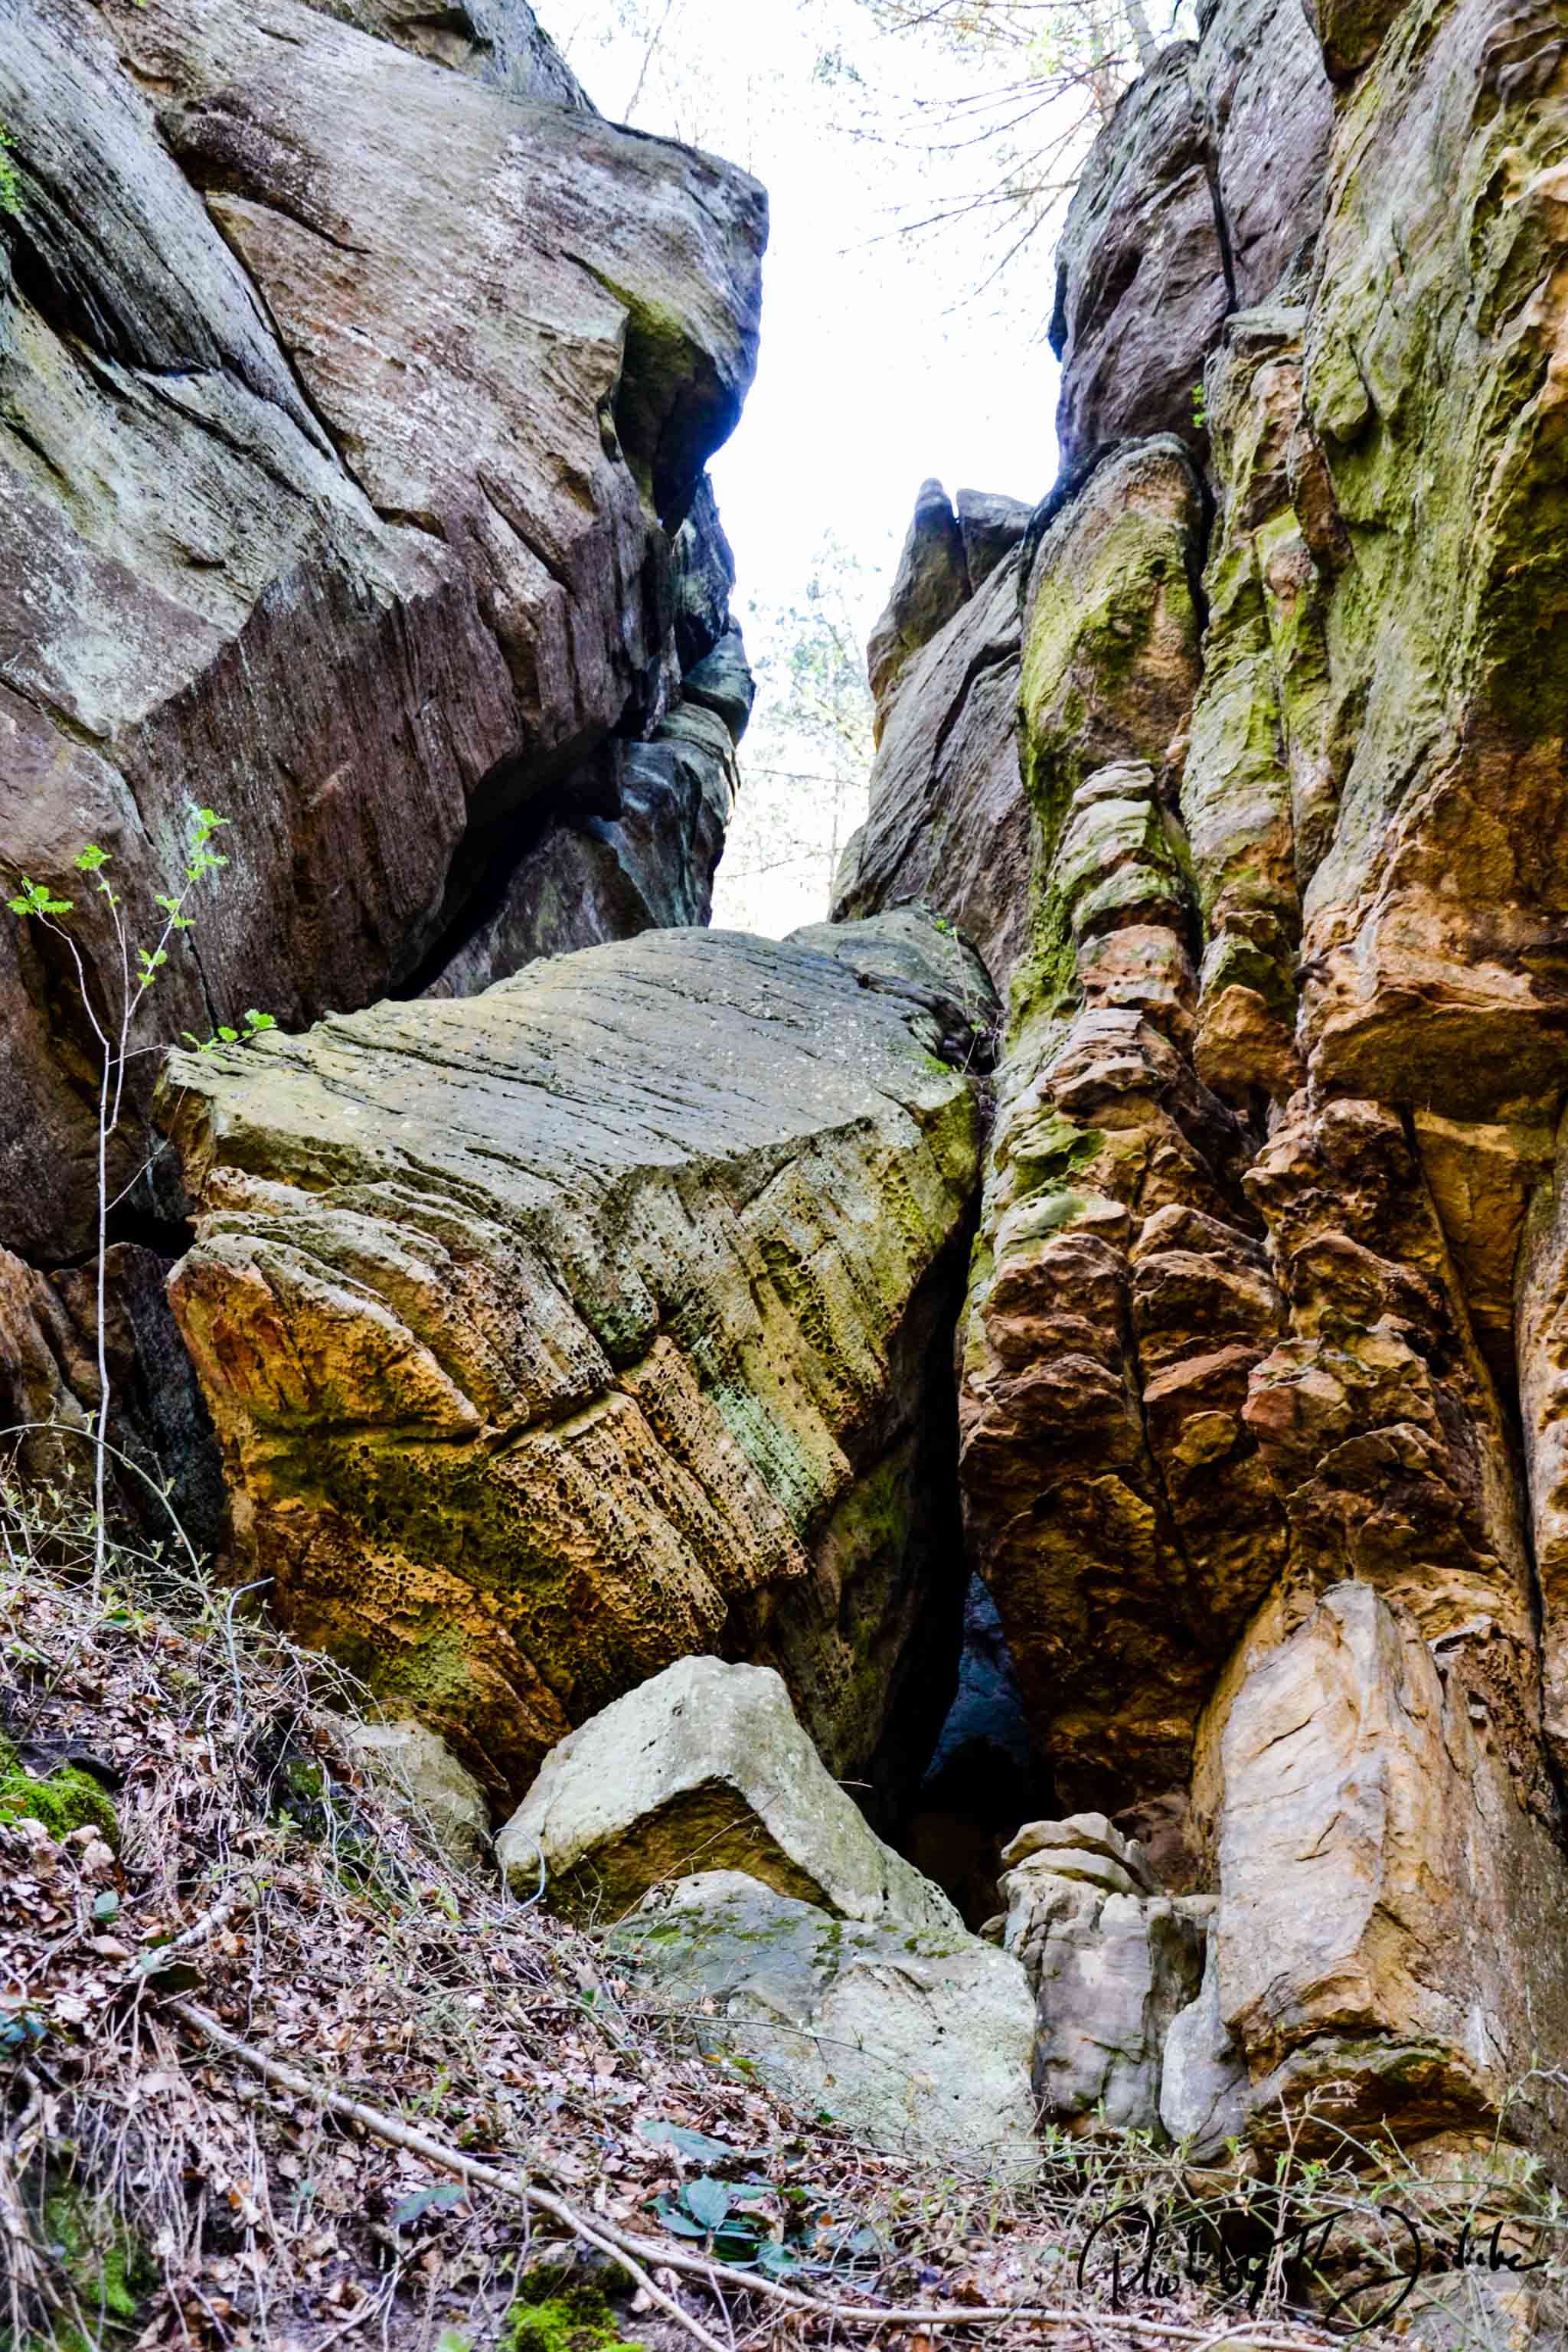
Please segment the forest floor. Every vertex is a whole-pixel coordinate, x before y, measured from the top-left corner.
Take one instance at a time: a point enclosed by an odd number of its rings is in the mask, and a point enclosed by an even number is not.
[[[1150,2147],[1047,2134],[1037,2179],[1010,2185],[925,2156],[880,2153],[771,2097],[745,2058],[699,2050],[690,2021],[649,2009],[610,1969],[595,1939],[504,1895],[493,1874],[457,1868],[406,1793],[354,1769],[342,1730],[365,1695],[202,1578],[123,1549],[100,1591],[72,1548],[14,1510],[0,1559],[0,2352],[604,2352],[617,2340],[719,2352],[788,2340],[910,2351],[1060,2338],[1089,2352],[1223,2343],[1297,2351],[1345,2340],[1343,2328],[1289,2318],[1265,2183],[1197,2175]],[[1226,2280],[1211,2261],[1142,2269],[1124,2238],[1121,2268],[1079,2257],[1104,2213],[1135,2200],[1180,2231],[1240,2200],[1259,2217],[1250,2255]],[[1306,2168],[1318,2211],[1367,2193],[1321,2164]]]

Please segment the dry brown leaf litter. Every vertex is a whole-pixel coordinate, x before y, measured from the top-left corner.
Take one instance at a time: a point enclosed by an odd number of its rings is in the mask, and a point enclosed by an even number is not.
[[[685,2036],[607,1975],[593,1940],[453,1868],[408,1804],[346,1763],[336,1725],[363,1699],[336,1669],[164,1567],[121,1559],[132,1588],[94,1598],[19,1517],[0,1575],[0,1729],[41,1772],[66,1759],[113,1788],[119,1853],[91,1826],[56,1843],[34,1822],[0,1825],[0,2031],[12,2048],[0,2126],[0,2340],[321,2352],[336,2341],[431,2349],[451,2330],[474,2347],[496,2340],[520,2274],[572,2252],[570,2220],[640,2253],[652,2288],[688,2313],[687,2329],[727,2346],[807,2336],[915,2351],[975,2316],[1025,2304],[1074,2318],[984,2320],[986,2341],[1061,2336],[1098,2346],[1234,2334],[1309,2346],[1315,2336],[1188,2284],[1117,2314],[1074,2286],[1076,2250],[1097,2214],[1133,2194],[1169,2199],[1184,2187],[1172,2161],[1112,2145],[1057,2143],[1039,2185],[1022,2192],[923,2162],[880,2155],[780,2104],[735,2066],[696,2056]],[[767,2299],[747,2280],[701,2278],[702,2250],[661,2235],[654,2201],[706,2169],[763,2187],[752,2210],[815,2258]],[[322,2093],[353,2103],[485,2177],[478,2183],[327,2108]],[[660,2351],[691,2336],[640,2290],[626,2307],[625,2330]],[[283,2090],[200,2031],[201,2017],[305,2085]],[[700,2159],[647,2135],[670,2125],[727,2144],[735,2160]],[[483,2184],[502,2174],[550,2192],[566,2225]],[[94,2298],[123,2271],[133,2248],[134,2326]],[[61,2194],[90,2260],[58,2241]]]

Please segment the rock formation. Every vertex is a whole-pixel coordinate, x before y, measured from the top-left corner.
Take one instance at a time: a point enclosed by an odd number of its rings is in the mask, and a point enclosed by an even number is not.
[[[968,1935],[936,1887],[870,1832],[854,1800],[832,1780],[796,1717],[776,1673],[699,1656],[680,1660],[580,1727],[553,1749],[496,1845],[512,1889],[610,1928],[606,1948],[643,1995],[675,2011],[678,2027],[728,2058],[739,2053],[762,2079],[813,2111],[826,2110],[879,2146],[963,2155],[1014,2173],[1031,2165],[1036,2105],[1028,2077],[1034,2012],[1019,1959]]]
[[[132,1413],[129,1475],[163,1461],[289,1625],[362,1672],[478,1839],[480,1776],[515,1885],[617,1919],[623,1966],[647,1994],[700,2008],[706,2046],[770,2038],[776,2079],[875,2136],[1014,2154],[1037,2105],[1062,2130],[1157,2133],[1253,2167],[1389,2133],[1427,2168],[1541,2158],[1568,2187],[1568,45],[1558,11],[1484,0],[1217,0],[1126,95],[1086,164],[1058,256],[1061,479],[1039,507],[926,482],[869,658],[879,748],[829,921],[779,944],[703,931],[752,693],[706,463],[734,421],[754,362],[763,197],[741,173],[599,119],[521,1],[28,0],[0,24],[0,111],[21,194],[4,236],[0,805],[5,863],[58,888],[87,836],[139,902],[168,877],[193,800],[235,817],[225,911],[168,970],[166,1021],[201,1034],[257,1003],[284,1024],[249,1045],[175,1059],[149,1173],[133,1121],[117,1155],[110,1357]],[[0,1350],[13,1418],[33,1422],[25,1472],[48,1478],[92,1405],[93,1063],[60,941],[22,921],[0,940]],[[963,1753],[992,1757],[1001,1822],[962,1790]],[[112,954],[101,906],[79,919],[91,986]],[[960,1894],[985,1941],[880,1832]]]
[[[1016,728],[1019,647],[1017,561],[1008,556],[905,661],[900,687],[885,705],[879,744],[871,774],[869,819],[847,845],[835,887],[833,915],[841,921],[908,899],[927,901],[973,940],[998,986],[1005,989],[1023,944],[1026,908],[1016,886],[1029,859],[1028,815],[1019,769]]]
[[[543,1885],[554,1908],[615,1924],[654,1889],[714,1871],[734,1870],[783,1895],[845,1919],[876,1927],[953,1934],[959,1920],[932,1885],[871,1832],[856,1803],[831,1778],[795,1714],[784,1682],[768,1669],[700,1656],[682,1658],[591,1718],[553,1748],[496,1843],[501,1869],[519,1895]]]
[[[1163,2058],[1170,2031],[1197,1997],[1204,1973],[1205,1927],[1212,1905],[1203,1897],[1170,1897],[1160,1892],[1139,1848],[1100,1814],[1027,1825],[1005,1853],[1005,1948],[1022,1958],[1037,2005],[1032,2074],[1042,2119],[1071,2133],[1106,2129],[1159,2132]]]
[[[1127,94],[1080,175],[1060,242],[1051,342],[1063,366],[1057,429],[1064,464],[1070,468],[1108,441],[1168,430],[1203,446],[1202,369],[1229,313],[1259,301],[1274,289],[1300,245],[1314,236],[1321,218],[1325,157],[1331,123],[1331,92],[1321,49],[1298,0],[1204,0],[1198,43],[1173,42]]]
[[[754,365],[765,200],[728,165],[600,122],[521,0],[417,10],[402,0],[221,0],[193,9],[182,0],[26,0],[0,23],[0,115],[19,193],[0,227],[5,258],[0,487],[8,562],[0,635],[0,860],[70,897],[92,988],[112,994],[115,950],[102,903],[69,881],[82,843],[101,844],[135,925],[182,868],[189,804],[212,804],[232,822],[222,888],[160,979],[157,1036],[204,1035],[259,1004],[289,1027],[426,984],[461,993],[552,950],[703,919],[733,789],[737,699],[684,688],[728,636],[728,556],[702,467],[735,421]],[[88,1247],[94,1194],[95,1055],[60,943],[6,917],[0,937],[0,1247],[46,1275]],[[110,1172],[142,1226],[182,1213],[168,1159],[149,1153],[142,1061]],[[32,1316],[35,1356],[50,1339],[8,1258],[0,1273],[8,1321]],[[5,1378],[5,1419],[26,1418],[25,1383]]]
[[[548,961],[471,1000],[380,1007],[237,1051],[183,1057],[169,1079],[170,1113],[196,1209],[196,1238],[170,1290],[222,1443],[242,1575],[269,1578],[285,1618],[442,1731],[498,1785],[518,1794],[567,1728],[682,1655],[713,1650],[776,1665],[831,1769],[895,1788],[923,1764],[952,1687],[914,1671],[923,1643],[951,1658],[963,1595],[947,1353],[979,1153],[974,1086],[939,1055],[976,1011],[966,993],[938,1018],[899,980],[799,948],[690,929]],[[986,992],[979,966],[930,920],[924,995]]]
[[[1036,2084],[1067,2116],[1114,2105],[1216,2154],[1227,2139],[1390,2127],[1407,2143],[1498,2134],[1561,2161],[1568,1981],[1551,1920],[1568,1906],[1564,1816],[1568,1278],[1559,1129],[1568,1075],[1563,1005],[1564,745],[1568,739],[1568,480],[1560,424],[1564,270],[1562,27],[1488,0],[1316,13],[1223,1],[1127,95],[1084,173],[1060,251],[1063,478],[1012,557],[1017,634],[994,573],[907,662],[887,695],[869,822],[843,879],[847,912],[920,895],[967,926],[1011,991],[961,1352],[961,1472],[969,1554],[1000,1609],[1026,1712],[1060,1799],[1108,1818],[1089,1874],[1055,1870],[1049,1840],[1012,1872],[1008,1942],[1029,1956],[1041,2006]],[[1194,1906],[1181,1968],[1161,1975],[1146,1911]],[[1116,1863],[1119,1835],[1155,1823],[1167,1894]],[[981,699],[990,676],[1018,685],[1015,730]]]

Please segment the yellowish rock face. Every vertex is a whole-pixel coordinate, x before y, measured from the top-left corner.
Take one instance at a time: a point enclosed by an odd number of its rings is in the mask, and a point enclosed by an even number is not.
[[[680,1655],[731,1651],[777,1662],[833,1769],[871,1767],[897,1707],[900,1657],[931,1610],[959,1609],[959,1551],[932,1482],[951,1395],[939,1333],[952,1310],[957,1242],[977,1171],[978,1120],[971,1084],[931,1053],[938,1028],[908,1000],[878,992],[823,956],[736,937],[669,933],[543,965],[468,1003],[379,1008],[241,1055],[192,1057],[174,1079],[174,1122],[199,1203],[198,1237],[171,1291],[223,1443],[244,1577],[268,1579],[288,1620],[436,1726],[515,1791],[564,1730]]]

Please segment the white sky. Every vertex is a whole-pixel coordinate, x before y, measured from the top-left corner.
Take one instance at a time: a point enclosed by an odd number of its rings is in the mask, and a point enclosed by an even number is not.
[[[883,599],[920,483],[927,478],[1037,500],[1055,478],[1058,368],[1043,335],[1054,292],[1049,240],[1037,238],[997,294],[973,299],[991,263],[980,232],[967,224],[920,239],[889,234],[894,223],[974,184],[978,167],[851,135],[867,112],[851,82],[812,79],[820,50],[835,47],[884,95],[932,94],[955,86],[953,63],[942,54],[876,35],[856,0],[668,0],[668,21],[631,118],[639,128],[689,139],[745,165],[767,184],[773,211],[758,377],[740,428],[711,468],[740,575],[736,604],[742,624],[752,601],[775,606],[796,600],[826,528],[863,557],[882,586],[863,616],[868,631]],[[647,45],[624,22],[658,23],[667,0],[542,0],[541,13],[603,111],[622,120],[641,77]],[[770,929],[824,914],[824,876],[813,872],[773,919],[733,900],[745,845],[733,836],[714,918]]]

